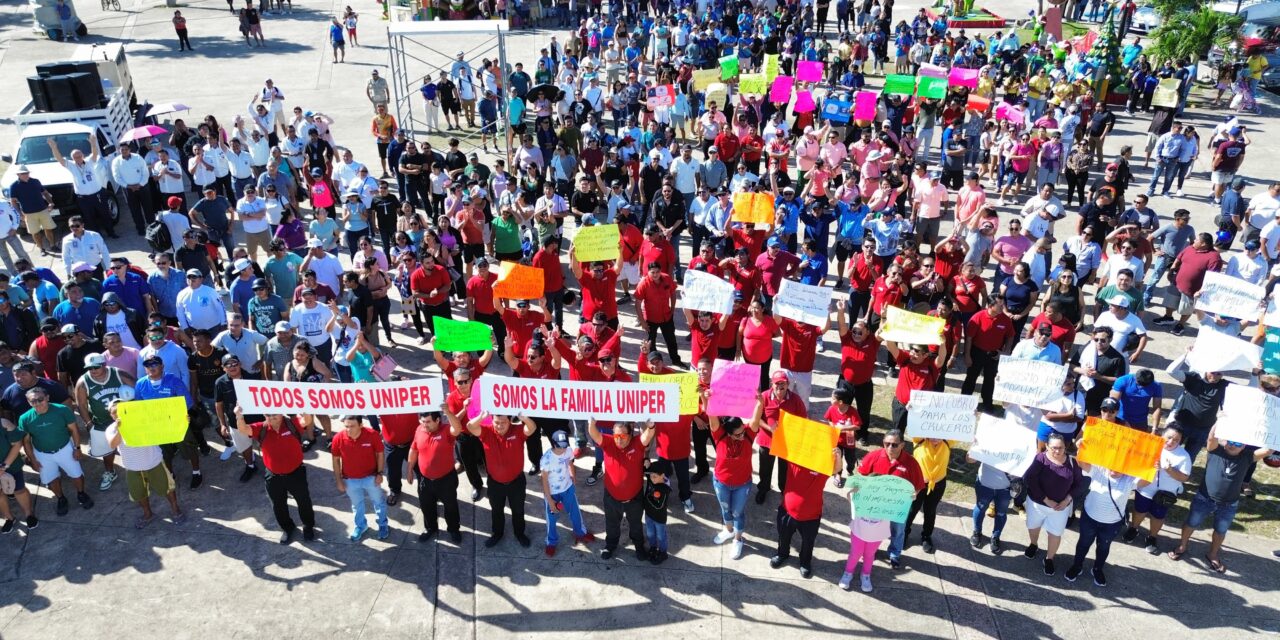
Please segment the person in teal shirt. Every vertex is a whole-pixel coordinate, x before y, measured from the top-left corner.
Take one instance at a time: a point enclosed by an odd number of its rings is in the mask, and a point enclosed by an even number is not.
[[[271,255],[268,259],[264,268],[267,278],[271,283],[275,294],[284,300],[292,301],[299,278],[299,270],[304,261],[302,257],[287,250],[283,241],[276,239],[270,243]]]
[[[34,387],[26,391],[26,399],[31,407],[19,417],[17,429],[30,437],[31,452],[39,466],[40,482],[49,487],[56,499],[56,514],[66,515],[69,503],[63,493],[60,478],[64,473],[71,479],[76,490],[78,502],[85,509],[91,508],[94,502],[86,492],[82,468],[79,461],[82,455],[80,449],[79,432],[75,415],[66,405],[51,402],[49,395],[43,388]]]
[[[495,256],[500,260],[513,261],[519,261],[523,256],[521,233],[521,224],[511,207],[503,207],[496,218],[492,221],[491,226],[493,232]]]
[[[26,515],[26,524],[29,529],[38,525],[38,519],[34,514],[31,495],[24,482],[23,465],[24,461],[22,449],[26,438],[26,433],[18,429],[14,423],[7,419],[2,419],[0,426],[0,473],[6,473],[14,478],[14,487],[12,494]],[[15,520],[9,506],[7,497],[0,496],[0,517],[3,521],[0,525],[0,533],[7,533],[12,530]]]

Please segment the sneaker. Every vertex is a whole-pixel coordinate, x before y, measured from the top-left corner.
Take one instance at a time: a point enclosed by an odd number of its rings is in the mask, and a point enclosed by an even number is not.
[[[522,547],[527,548],[531,546],[531,540],[527,535],[523,534],[514,534],[517,541]]]
[[[810,579],[812,576],[812,571],[810,567],[802,566],[800,569],[800,574],[802,578],[806,579]]]
[[[12,519],[5,519],[0,527],[0,534],[6,534],[10,533],[13,529],[16,521]]]
[[[386,540],[389,538],[391,531],[389,526],[379,527],[377,538],[379,540]]]
[[[683,501],[682,505],[686,513],[695,513],[695,505],[691,497],[690,499]]]
[[[480,498],[482,493],[481,489],[473,489],[471,494],[471,498],[473,502],[478,501]]]
[[[598,468],[593,468],[588,477],[586,481],[588,486],[594,486],[598,482],[600,477],[602,474],[602,469]]]
[[[257,470],[255,465],[247,465],[242,472],[239,477],[239,481],[242,483],[247,482],[255,474]]]
[[[890,564],[890,568],[894,570],[899,570],[902,565],[900,559],[896,558],[890,558],[889,562]]]
[[[349,539],[353,542],[359,541],[367,530],[367,527],[359,527],[352,532],[349,536]]]
[[[555,556],[557,551],[557,547],[552,545],[546,545],[544,548],[544,552],[547,557],[551,558]]]
[[[990,549],[992,553],[997,555],[1001,554],[1003,550],[1002,547],[1001,542],[999,537],[992,537],[990,544]]]
[[[202,474],[198,473],[193,473],[190,482],[190,489],[194,490],[200,487],[203,481]]]
[[[1024,556],[1028,559],[1034,559],[1039,551],[1038,546],[1034,544],[1028,545],[1024,551]]]
[[[538,476],[541,472],[538,467],[534,467],[527,472],[527,476],[533,477]]]
[[[846,479],[842,476],[837,476],[835,479],[835,484],[838,489],[843,489],[846,483]]]
[[[1179,336],[1183,335],[1185,328],[1182,323],[1177,323],[1172,330],[1172,335]]]
[[[654,566],[659,565],[669,558],[669,555],[667,551],[654,548],[650,553],[650,561]]]
[[[228,460],[235,455],[235,451],[234,447],[226,446],[219,456],[219,460],[224,462]]]
[[[582,544],[584,545],[592,543],[596,541],[596,537],[589,531],[582,536],[576,536],[574,541],[578,544]]]
[[[860,587],[862,592],[869,593],[873,591],[873,587],[870,575],[863,574],[861,577],[861,583]]]
[[[970,536],[969,542],[972,548],[980,548],[982,544],[982,535],[979,533],[975,533]]]
[[[819,340],[816,347],[816,352],[819,353],[823,353],[825,352],[825,348],[824,344],[822,340]]]
[[[852,582],[853,574],[849,572],[844,572],[839,582],[839,587],[846,591],[850,591],[852,588]]]
[[[734,533],[732,532],[721,529],[715,536],[713,539],[714,544],[720,545],[728,541],[734,537]]]
[[[1177,189],[1175,193],[1176,197],[1184,197],[1184,193],[1182,189]]]
[[[86,510],[90,509],[94,506],[94,502],[88,494],[84,492],[78,492],[77,496],[77,500],[81,507]]]
[[[101,479],[99,486],[100,491],[105,491],[109,489],[118,478],[117,474],[112,472],[104,472]]]
[[[755,497],[755,503],[758,505],[762,505],[765,501],[770,490],[768,489],[764,489],[762,490],[758,488]]]
[[[1054,560],[1047,557],[1043,559],[1043,570],[1045,575],[1052,576],[1056,574],[1056,566]]]
[[[998,206],[1006,206],[1006,201],[1003,197],[998,200]]]
[[[1172,316],[1162,316],[1152,321],[1154,325],[1164,326],[1174,324],[1175,320]]]
[[[1107,587],[1107,581],[1105,575],[1100,567],[1093,567],[1092,573],[1094,584],[1099,587]]]
[[[386,501],[388,506],[394,506],[399,502],[400,492],[393,492],[395,491],[389,493]]]
[[[303,539],[307,541],[312,541],[315,537],[315,530],[313,526],[303,526]]]
[[[935,547],[931,539],[932,538],[922,538],[921,545],[924,552],[928,554],[931,554],[935,553]]]
[[[1144,550],[1151,555],[1158,555],[1159,553],[1158,539],[1154,536],[1147,536],[1144,547]]]
[[[426,542],[433,538],[436,535],[437,531],[433,529],[429,529],[422,532],[418,537],[418,542]]]
[[[745,553],[745,542],[741,539],[736,539],[733,548],[732,559],[737,560],[741,559]]]
[[[39,523],[39,519],[33,515],[27,517],[25,522],[28,529],[29,530],[33,529],[38,527]]]
[[[1065,574],[1065,577],[1068,582],[1074,582],[1079,576],[1082,572],[1082,568],[1078,566],[1073,566],[1068,569]]]

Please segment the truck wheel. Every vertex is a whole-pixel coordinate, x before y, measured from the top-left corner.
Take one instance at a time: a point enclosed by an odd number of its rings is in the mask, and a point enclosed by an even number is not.
[[[111,196],[107,198],[108,215],[113,228],[120,222],[122,207],[120,203],[122,193],[111,186],[108,186]]]
[[[82,37],[87,36],[88,32],[87,26],[82,22],[76,27],[76,32],[77,36]]]

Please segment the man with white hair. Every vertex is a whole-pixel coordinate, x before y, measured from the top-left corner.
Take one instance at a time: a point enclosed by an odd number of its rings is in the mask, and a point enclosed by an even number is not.
[[[90,153],[87,159],[81,149],[74,149],[69,160],[63,156],[54,137],[47,140],[54,159],[71,174],[78,207],[82,216],[97,228],[103,230],[108,237],[114,239],[119,237],[114,230],[115,221],[112,219],[107,199],[114,195],[107,189],[105,180],[98,175],[98,165],[101,158],[96,136],[89,135]]]

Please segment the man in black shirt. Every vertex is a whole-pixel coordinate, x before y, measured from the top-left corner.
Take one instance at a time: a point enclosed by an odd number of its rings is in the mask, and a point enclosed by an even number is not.
[[[588,215],[594,216],[599,212],[600,204],[600,199],[589,177],[584,176],[579,179],[577,187],[571,197],[570,206],[576,221],[580,224],[583,216]]]
[[[406,185],[405,198],[415,208],[430,208],[428,170],[429,159],[418,151],[417,146],[411,142],[406,145],[398,166],[399,173],[404,176]]]
[[[321,138],[317,129],[311,128],[309,132],[309,140],[304,149],[305,160],[304,165],[304,174],[309,174],[311,168],[320,167],[327,176],[331,173],[334,156],[334,150],[328,142]]]
[[[56,355],[59,382],[66,388],[72,388],[86,370],[84,365],[85,357],[90,354],[101,353],[103,350],[100,343],[89,339],[72,324],[66,324],[61,329],[61,335],[66,341],[66,345]]]
[[[1173,410],[1173,418],[1183,431],[1183,446],[1193,461],[1208,442],[1209,432],[1217,422],[1218,412],[1222,409],[1225,396],[1225,390],[1229,383],[1220,372],[1197,373],[1191,370],[1186,361],[1191,348],[1188,348],[1188,353],[1180,356],[1166,370],[1183,385],[1183,392],[1175,402]]]
[[[1087,131],[1090,151],[1094,156],[1096,163],[1101,164],[1105,162],[1104,151],[1105,138],[1111,131],[1115,123],[1115,116],[1109,109],[1105,102],[1099,102],[1096,109],[1087,126]]]
[[[454,137],[449,140],[449,151],[445,153],[444,162],[444,166],[451,179],[457,180],[467,165],[467,159],[460,149],[460,141]]]
[[[220,455],[223,460],[229,459],[240,446],[244,446],[242,454],[246,466],[239,478],[240,482],[247,482],[256,471],[252,442],[234,428],[235,422],[234,410],[238,403],[235,390],[234,381],[238,379],[259,379],[258,377],[243,370],[241,360],[233,354],[227,354],[222,357],[221,366],[224,373],[214,381],[214,397],[215,415],[219,425],[219,433],[224,441],[233,443]],[[266,419],[260,415],[246,415],[245,420],[250,423],[260,422]]]
[[[222,360],[227,351],[212,345],[212,335],[209,331],[197,329],[192,334],[194,349],[188,359],[188,367],[190,371],[191,387],[190,391],[211,418],[216,418],[215,393],[215,382],[223,373]],[[201,437],[202,449],[208,446]]]
[[[383,245],[383,250],[389,255],[394,243],[394,238],[396,230],[397,217],[400,206],[400,202],[397,196],[389,192],[389,182],[381,179],[378,184],[378,190],[370,202],[370,208],[373,213],[373,219],[374,225]]]
[[[1087,415],[1098,416],[1103,403],[1111,399],[1109,395],[1115,380],[1128,372],[1128,361],[1125,355],[1110,345],[1115,332],[1109,327],[1098,327],[1093,332],[1089,342],[1079,348],[1076,352],[1072,362],[1073,371],[1081,376],[1080,386],[1085,389],[1085,407]]]

